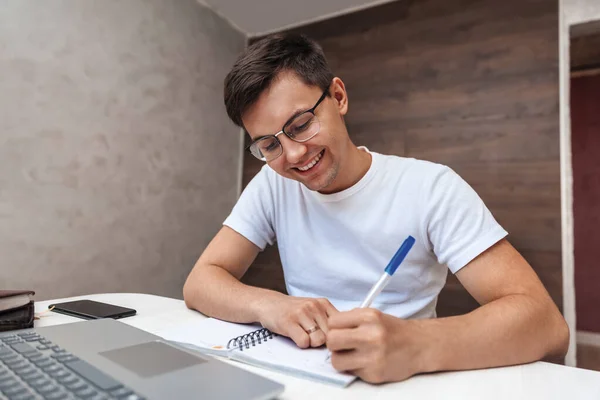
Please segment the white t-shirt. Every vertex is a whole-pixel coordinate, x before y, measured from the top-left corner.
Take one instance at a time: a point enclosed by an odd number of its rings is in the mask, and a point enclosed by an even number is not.
[[[445,284],[448,268],[455,273],[477,256],[507,235],[473,189],[448,167],[425,161],[370,152],[373,162],[364,177],[352,187],[337,193],[326,195],[309,190],[302,183],[282,177],[266,164],[247,186],[224,224],[235,230],[262,249],[277,241],[288,293],[295,296],[328,298],[337,309],[346,310],[358,307],[400,246],[410,234],[417,241],[384,290],[375,300],[372,306],[401,318],[434,318],[438,294]]]

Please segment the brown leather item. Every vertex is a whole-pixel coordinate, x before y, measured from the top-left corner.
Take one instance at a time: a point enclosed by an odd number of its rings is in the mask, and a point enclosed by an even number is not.
[[[31,301],[33,301],[33,297],[35,294],[35,292],[31,290],[0,290],[0,314],[6,311],[8,311],[27,305]]]
[[[34,295],[35,293],[34,291],[30,290],[1,290],[0,288],[0,299],[14,296],[23,295]]]
[[[32,301],[23,306],[2,312],[0,312],[0,332],[19,329],[32,328],[34,323],[34,302]]]

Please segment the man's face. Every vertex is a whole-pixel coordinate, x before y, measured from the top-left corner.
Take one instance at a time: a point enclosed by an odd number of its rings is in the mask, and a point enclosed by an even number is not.
[[[283,146],[283,153],[278,157],[268,162],[270,167],[284,177],[298,181],[311,190],[327,193],[338,191],[335,182],[349,145],[351,145],[343,119],[347,109],[347,98],[344,86],[341,80],[335,78],[330,86],[330,95],[325,98],[314,111],[320,125],[318,133],[306,142],[300,143],[292,140],[283,133],[277,136]],[[323,93],[319,87],[307,85],[292,72],[282,72],[273,82],[269,88],[262,93],[258,99],[242,117],[244,126],[253,140],[261,136],[277,134],[295,113],[311,109]]]

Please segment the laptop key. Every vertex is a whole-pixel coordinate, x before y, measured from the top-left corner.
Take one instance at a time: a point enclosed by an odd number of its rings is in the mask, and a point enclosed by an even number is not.
[[[5,389],[2,390],[3,394],[9,397],[9,398],[16,395],[21,394],[27,393],[30,391],[25,387],[20,384],[15,386]]]
[[[44,400],[61,400],[68,399],[70,395],[62,391],[57,391],[59,392],[50,393],[46,395],[44,395]]]
[[[10,368],[11,368],[15,365],[18,365],[27,361],[25,361],[20,357],[16,356],[16,357],[8,359],[4,359],[4,364]]]
[[[44,376],[36,370],[34,373],[25,375],[22,375],[21,378],[22,379],[26,382],[31,385],[30,382],[39,380],[43,378],[44,378]]]
[[[39,367],[45,367],[54,364],[54,361],[49,358],[40,358],[42,359],[33,360],[31,361]]]
[[[89,385],[83,381],[78,379],[78,380],[75,381],[71,383],[64,384],[65,387],[71,391],[76,391],[81,390],[85,388],[89,387]]]
[[[26,361],[22,359],[20,363],[16,363],[8,367],[10,368],[15,372],[17,373],[22,370],[30,368],[30,364]]]
[[[63,364],[77,374],[89,381],[102,390],[110,390],[122,386],[119,382],[90,364],[80,360],[72,362],[68,362]]]
[[[0,355],[5,354],[13,354],[13,352],[9,347],[5,346],[0,346]]]
[[[105,394],[99,393],[94,396],[87,399],[85,400],[113,400],[114,398],[107,395]]]
[[[127,388],[123,387],[122,387],[115,390],[110,391],[110,395],[111,395],[118,398],[123,398],[131,394],[134,394],[133,391]]]
[[[78,379],[75,375],[71,374],[68,374],[68,375],[61,377],[57,377],[56,380],[60,383],[64,385],[71,384],[77,381],[78,381]]]
[[[24,354],[24,356],[33,362],[34,360],[38,360],[46,357],[41,353],[39,352],[35,353],[28,353]]]
[[[35,400],[35,396],[32,394],[28,392],[24,392],[24,393],[17,394],[10,397],[9,396],[9,400]]]
[[[43,395],[49,394],[60,390],[60,387],[57,386],[51,383],[48,383],[47,385],[41,386],[35,388],[37,392]]]
[[[15,372],[21,377],[32,375],[38,372],[38,370],[32,366],[31,365],[27,365],[26,367]]]
[[[62,363],[71,362],[79,360],[79,359],[71,354],[65,353],[56,353],[51,355],[51,358],[55,359],[57,361]]]
[[[44,386],[50,383],[52,383],[44,377],[42,375],[42,377],[37,379],[27,380],[27,383],[31,386],[35,388]]]
[[[58,370],[62,369],[61,365],[57,363],[53,363],[46,366],[42,367],[42,370],[47,373],[49,374]]]
[[[4,391],[6,389],[10,388],[14,386],[20,386],[20,384],[18,380],[13,377],[9,377],[9,378],[1,380],[0,381],[0,391]]]
[[[87,399],[93,397],[97,394],[97,391],[92,388],[93,387],[88,386],[88,387],[78,390],[74,391],[75,395],[83,399]]]
[[[16,339],[12,339],[6,340],[3,342],[6,344],[11,345],[15,343],[21,343],[23,342],[22,339],[18,338],[14,338]]]
[[[144,398],[134,393],[124,398],[118,400],[144,400]]]
[[[16,352],[21,353],[37,353],[37,351],[31,346],[26,343],[22,342],[20,343],[14,344],[11,346]]]
[[[67,371],[63,368],[58,368],[58,369],[51,371],[46,371],[48,374],[49,375],[55,379],[57,379],[72,375],[71,373]]]
[[[18,355],[11,351],[12,352],[6,352],[0,353],[0,360],[5,362],[8,361],[20,358],[18,356]]]

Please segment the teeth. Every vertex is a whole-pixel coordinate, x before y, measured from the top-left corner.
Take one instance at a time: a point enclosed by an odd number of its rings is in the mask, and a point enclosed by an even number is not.
[[[304,167],[300,167],[298,168],[299,170],[304,172],[308,170],[314,166],[319,160],[321,158],[321,154],[323,153],[319,153],[309,164]]]

